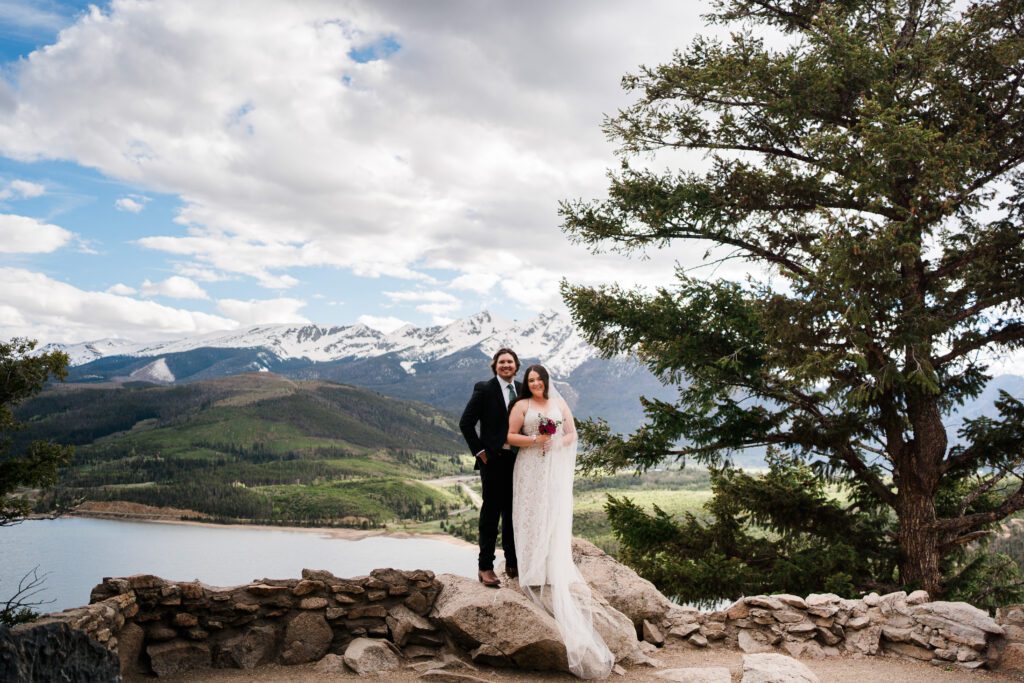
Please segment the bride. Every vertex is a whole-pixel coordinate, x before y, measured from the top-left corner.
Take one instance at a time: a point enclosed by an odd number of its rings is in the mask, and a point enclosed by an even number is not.
[[[593,626],[590,590],[573,562],[571,549],[573,506],[573,480],[577,450],[577,437],[570,408],[551,384],[548,371],[542,365],[533,365],[526,369],[524,385],[528,388],[512,407],[509,417],[508,444],[519,447],[513,475],[513,524],[517,547],[519,582],[526,595],[552,615],[557,623],[566,648],[570,672],[581,678],[606,678],[614,665],[614,657]]]

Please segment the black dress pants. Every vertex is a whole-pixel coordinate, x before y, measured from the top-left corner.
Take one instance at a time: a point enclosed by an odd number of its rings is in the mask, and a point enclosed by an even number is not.
[[[517,567],[512,517],[514,452],[507,450],[503,450],[495,455],[490,455],[486,464],[480,462],[480,471],[483,501],[479,518],[479,552],[478,566],[481,571],[493,569],[496,543],[500,519],[502,536],[502,544],[507,567]]]

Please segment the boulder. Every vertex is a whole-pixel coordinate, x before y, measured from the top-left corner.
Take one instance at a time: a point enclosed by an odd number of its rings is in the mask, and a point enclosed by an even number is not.
[[[333,632],[322,613],[318,612],[302,612],[292,619],[286,627],[284,639],[284,650],[281,656],[281,661],[286,664],[297,664],[311,662],[321,659],[326,653],[333,637]]]
[[[121,675],[141,673],[140,659],[145,637],[145,632],[139,625],[133,622],[129,622],[124,625],[118,634],[117,652],[120,663]]]
[[[402,604],[397,604],[386,612],[386,622],[392,634],[393,642],[400,647],[404,647],[408,643],[415,642],[418,636],[433,635],[436,630],[426,619]]]
[[[643,640],[660,647],[664,644],[665,637],[660,628],[647,620],[644,620],[642,626]]]
[[[760,631],[752,629],[740,629],[737,640],[741,650],[746,653],[757,653],[774,652],[769,637]]]
[[[642,628],[642,624],[645,619],[660,625],[674,605],[648,581],[642,578],[631,569],[613,559],[590,542],[573,538],[573,557],[583,577],[592,588],[597,591],[616,609],[630,618],[636,628]]]
[[[942,624],[935,626],[925,621],[928,618],[934,619],[936,618],[962,625],[995,635],[1004,635],[1004,629],[984,611],[965,602],[936,601],[917,605],[911,608],[910,612],[915,619],[930,626],[942,628]]]
[[[622,661],[632,664],[651,664],[652,662],[647,655],[642,652],[633,623],[628,617],[614,608],[598,592],[592,592],[590,607],[595,629],[613,654],[616,662]]]
[[[726,667],[706,667],[704,668],[679,668],[660,671],[655,674],[659,678],[677,683],[731,683],[731,673]]]
[[[326,674],[339,674],[346,675],[350,672],[345,663],[343,656],[335,654],[327,654],[317,662],[313,669],[315,672]]]
[[[513,665],[527,669],[568,671],[566,652],[557,625],[551,616],[539,608],[525,596],[510,588],[489,589],[476,581],[451,574],[444,574],[437,577],[443,587],[435,602],[431,615],[458,645],[471,652],[474,661],[489,665],[508,666]]]
[[[146,651],[149,656],[151,668],[158,677],[171,676],[197,668],[209,667],[211,663],[211,653],[209,647],[204,643],[198,643],[179,640],[173,640],[147,646]]]
[[[14,681],[60,681],[68,683],[113,683],[121,680],[119,672],[120,664],[117,655],[101,645],[81,631],[73,628],[62,622],[39,624],[30,623],[10,629],[0,624],[0,679]]]
[[[401,662],[391,642],[381,639],[357,638],[349,643],[344,654],[344,663],[360,676],[373,675],[386,671],[390,671],[400,668]]]
[[[761,654],[751,654],[743,656],[743,671],[741,683],[819,683],[819,678],[803,664],[792,658],[782,654],[765,653]]]
[[[273,660],[276,647],[277,633],[274,627],[268,625],[250,628],[244,633],[227,638],[219,643],[216,650],[215,661],[217,666],[226,668],[230,667],[248,670]]]

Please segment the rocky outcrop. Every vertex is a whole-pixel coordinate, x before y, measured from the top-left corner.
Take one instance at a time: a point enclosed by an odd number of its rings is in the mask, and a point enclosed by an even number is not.
[[[48,683],[53,680],[69,683],[115,683],[121,680],[117,655],[81,630],[59,621],[49,621],[45,623],[25,624],[12,629],[0,625],[0,680],[30,683]]]
[[[674,605],[650,582],[636,574],[633,570],[617,561],[589,542],[578,538],[573,540],[573,557],[581,573],[589,585],[601,593],[611,606],[628,617],[639,631],[642,627],[645,620],[651,623],[661,623]]]

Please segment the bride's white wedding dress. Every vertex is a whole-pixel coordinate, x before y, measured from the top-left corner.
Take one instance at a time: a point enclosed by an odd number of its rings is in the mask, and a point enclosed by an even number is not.
[[[573,479],[575,470],[577,447],[575,440],[568,446],[563,444],[563,428],[560,424],[545,455],[539,445],[519,449],[514,469],[513,522],[518,560],[519,582],[525,594],[554,617],[566,646],[570,671],[581,679],[607,678],[614,664],[614,657],[593,626],[590,589],[572,560]],[[528,436],[539,434],[539,423],[542,416],[558,421],[563,419],[558,400],[552,397],[542,414],[530,398],[522,432]]]

